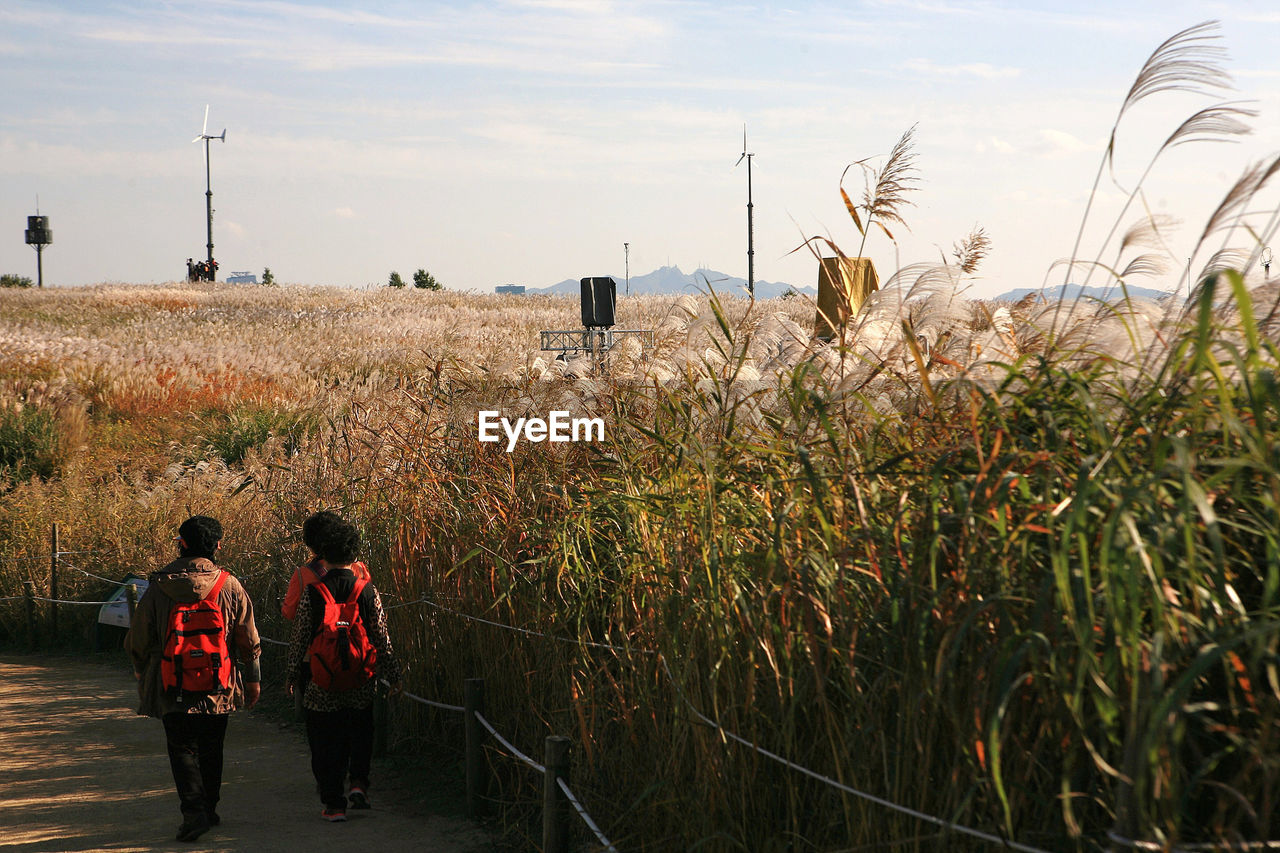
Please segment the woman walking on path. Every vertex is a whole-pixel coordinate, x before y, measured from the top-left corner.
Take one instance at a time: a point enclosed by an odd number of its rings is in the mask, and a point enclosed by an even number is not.
[[[373,705],[380,678],[390,683],[392,695],[400,693],[401,670],[387,631],[387,620],[378,592],[367,576],[358,578],[353,569],[361,545],[357,528],[333,513],[319,513],[309,519],[323,576],[300,595],[287,658],[288,690],[302,689],[312,769],[323,805],[322,818],[331,821],[345,821],[348,800],[351,808],[369,808],[368,790],[373,740]],[[298,675],[304,657],[310,657],[310,682],[304,682]],[[349,770],[349,800],[345,783]]]

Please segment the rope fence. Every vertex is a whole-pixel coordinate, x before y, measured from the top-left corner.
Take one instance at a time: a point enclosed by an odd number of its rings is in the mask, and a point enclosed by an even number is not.
[[[481,714],[476,714],[476,718],[485,729],[514,757],[540,773],[546,773],[546,768],[527,756],[503,737]]]
[[[562,811],[561,805],[572,809],[606,852],[618,853],[569,787],[564,777],[568,775],[568,738],[547,736],[547,764],[539,764],[501,735],[483,715],[483,679],[468,679],[466,707],[434,701],[406,691],[401,694],[413,702],[450,712],[463,713],[467,719],[467,795],[469,811],[476,817],[481,811],[480,801],[485,785],[479,753],[479,740],[471,730],[483,728],[509,755],[544,776],[544,850],[550,853],[568,851],[567,831],[552,815]],[[468,621],[527,636],[589,648],[656,656],[666,677],[679,698],[699,722],[720,734],[722,741],[732,741],[813,780],[882,807],[935,826],[1022,853],[1048,853],[1052,852],[939,818],[852,787],[806,767],[738,735],[704,713],[690,700],[670,669],[666,657],[659,651],[564,637],[501,623],[451,609],[425,597],[385,607],[391,610],[420,604]],[[34,602],[74,606],[103,606],[116,601],[81,601],[56,598],[57,569],[60,564],[93,579],[128,588],[129,613],[134,607],[133,586],[126,581],[106,578],[60,560],[65,555],[103,553],[92,551],[61,551],[56,548],[58,526],[54,524],[49,597],[34,596],[30,580],[25,594],[0,598],[0,602],[27,600],[28,620],[34,633]],[[1203,853],[1224,849],[1223,844],[1193,844],[1173,847],[1166,843],[1129,839],[1112,830],[1106,836],[1113,845],[1134,850],[1173,853]],[[1280,851],[1280,841],[1257,841],[1249,842],[1227,842],[1225,849],[1233,851]],[[290,643],[263,636],[262,643],[287,648]],[[51,608],[55,630],[57,609]]]
[[[1128,848],[1159,853],[1210,853],[1223,850],[1224,845],[1197,844],[1174,846],[1153,842],[1128,839],[1113,831],[1108,831],[1107,836],[1112,843]],[[1228,851],[1246,853],[1246,851],[1280,851],[1280,841],[1258,841],[1254,842],[1228,842],[1224,848]]]

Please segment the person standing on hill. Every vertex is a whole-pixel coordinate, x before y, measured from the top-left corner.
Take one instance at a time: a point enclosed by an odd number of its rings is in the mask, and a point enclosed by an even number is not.
[[[138,715],[160,717],[165,730],[168,755],[183,818],[176,839],[193,842],[221,820],[216,810],[220,797],[226,728],[230,711],[255,705],[260,695],[260,640],[250,598],[237,579],[218,567],[213,560],[224,534],[220,522],[208,516],[194,516],[181,523],[176,539],[179,557],[151,575],[149,586],[136,606],[124,644],[132,660],[139,693]]]
[[[388,634],[386,616],[379,594],[366,573],[359,578],[354,570],[361,545],[357,528],[334,513],[318,513],[309,518],[303,531],[309,531],[323,571],[319,582],[306,586],[299,598],[287,657],[288,691],[302,690],[312,770],[323,806],[321,818],[330,822],[345,821],[348,802],[353,809],[370,808],[368,796],[373,740],[373,706],[380,678],[390,683],[392,696],[401,692],[401,670]],[[304,657],[309,659],[310,682],[298,677]]]

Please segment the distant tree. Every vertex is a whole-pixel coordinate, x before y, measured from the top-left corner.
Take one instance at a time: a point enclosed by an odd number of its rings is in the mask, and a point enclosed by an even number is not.
[[[263,273],[261,283],[264,286],[273,286],[276,284],[274,276],[269,267],[265,267]]]
[[[0,287],[7,288],[29,288],[33,286],[33,282],[31,278],[12,274],[4,274],[0,276]]]
[[[391,271],[387,286],[395,288],[403,288],[406,286],[404,281],[397,271]]]
[[[437,291],[443,290],[443,286],[428,272],[424,269],[419,268],[413,275],[413,280],[415,288]]]

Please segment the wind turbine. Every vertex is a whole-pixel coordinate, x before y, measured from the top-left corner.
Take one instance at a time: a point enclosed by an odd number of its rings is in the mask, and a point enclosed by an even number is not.
[[[735,169],[745,157],[747,164],[748,192],[747,214],[748,234],[748,289],[750,298],[754,299],[754,261],[753,238],[753,214],[751,168],[751,159],[754,154],[748,151],[747,142],[746,126],[744,123],[744,133],[743,152],[735,165]]]
[[[207,123],[210,105],[206,105],[204,123],[201,134],[191,141],[195,142],[204,141],[204,158],[206,174],[207,242],[208,281],[215,280],[212,231],[213,216],[209,148],[209,142],[215,138],[225,143],[225,127],[220,135],[211,135],[207,133]]]

